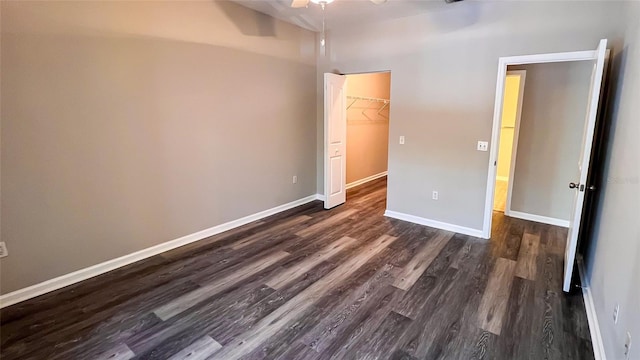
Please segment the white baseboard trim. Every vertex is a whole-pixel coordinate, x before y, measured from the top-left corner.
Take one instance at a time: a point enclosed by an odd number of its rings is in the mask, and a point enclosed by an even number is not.
[[[377,179],[382,177],[387,176],[388,173],[389,172],[385,171],[380,173],[372,175],[356,181],[346,184],[345,189],[349,189],[363,184]]]
[[[322,194],[316,194],[315,196],[315,200],[323,201],[325,200],[325,196]]]
[[[482,237],[483,234],[481,230],[469,228],[447,223],[420,217],[403,213],[387,210],[386,210],[384,214],[385,216],[422,225],[453,232],[476,237]]]
[[[88,267],[18,290],[0,296],[0,309],[62,288],[99,275],[150,257],[176,248],[229,230],[266,217],[319,199],[318,193],[285,204],[231,221],[166,242],[129,254]]]
[[[543,216],[532,214],[516,211],[509,210],[505,211],[505,215],[511,217],[542,223],[563,227],[568,228],[569,226],[569,221],[560,219]]]
[[[604,346],[596,311],[589,283],[586,281],[584,265],[582,259],[578,259],[578,269],[582,287],[582,292],[587,316],[594,353],[595,360],[606,360],[606,355],[604,350]]]
[[[508,181],[509,179],[508,177],[502,176],[496,176],[496,180],[501,181]]]

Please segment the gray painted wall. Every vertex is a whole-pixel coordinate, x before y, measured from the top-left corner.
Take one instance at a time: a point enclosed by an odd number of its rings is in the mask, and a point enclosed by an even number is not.
[[[568,183],[579,178],[578,164],[589,93],[593,62],[579,62],[540,64],[513,67],[515,69],[527,71],[522,108],[516,163],[514,174],[511,210],[569,221],[575,191],[568,189]]]
[[[622,54],[613,57],[612,85],[611,99],[613,99],[611,116],[607,117],[610,129],[602,188],[599,194],[599,209],[590,250],[585,259],[587,274],[591,289],[608,359],[623,359],[624,343],[627,331],[632,332],[633,342],[629,359],[640,359],[640,140],[640,3],[629,3],[627,13],[628,26]],[[620,304],[620,315],[618,323],[614,325],[612,317],[615,304]]]
[[[315,193],[315,88],[315,34],[230,3],[208,2],[2,2],[2,98],[1,171],[2,197],[1,238],[7,242],[10,256],[1,260],[1,293],[5,293],[301,198]],[[294,174],[298,174],[298,184],[291,184]]]
[[[318,100],[322,99],[321,73],[335,70],[344,73],[392,70],[391,100],[388,193],[388,209],[421,217],[476,229],[482,229],[487,181],[488,152],[478,152],[475,147],[478,140],[490,141],[498,60],[500,56],[595,49],[600,38],[610,38],[614,51],[618,51],[623,34],[622,23],[614,20],[623,16],[624,2],[522,2],[484,1],[480,2],[463,2],[440,7],[432,13],[333,30],[329,37],[327,56],[319,58],[318,78]],[[318,179],[317,190],[322,193],[322,109],[318,107],[318,150],[317,163]],[[437,201],[431,200],[431,190],[438,190],[441,198]],[[406,135],[406,145],[397,144],[399,135]]]

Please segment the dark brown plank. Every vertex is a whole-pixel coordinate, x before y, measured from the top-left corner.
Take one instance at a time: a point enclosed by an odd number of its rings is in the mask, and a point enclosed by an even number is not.
[[[318,352],[322,352],[326,348],[338,337],[345,332],[349,324],[362,321],[368,309],[372,306],[378,307],[384,297],[381,288],[385,288],[394,281],[398,270],[389,265],[384,266],[365,283],[350,295],[346,297],[312,329],[305,334],[301,342],[309,346]]]
[[[437,295],[444,284],[442,282],[449,278],[445,274],[453,257],[459,253],[464,241],[459,237],[454,237],[448,243],[442,251],[417,281],[414,285],[393,307],[394,311],[404,316],[415,319],[422,310],[422,307],[426,299],[432,298]]]
[[[516,262],[508,259],[498,258],[488,281],[478,312],[479,327],[496,335],[500,335],[504,316],[507,306],[512,283],[513,281]]]
[[[526,222],[522,220],[518,219],[510,218],[509,223],[508,230],[505,232],[503,241],[502,242],[503,245],[499,257],[511,260],[517,260],[522,239],[524,232],[524,226]]]
[[[535,280],[537,272],[537,258],[539,250],[540,238],[538,235],[533,235],[525,233],[522,240],[515,270],[515,275],[524,279]]]
[[[311,235],[316,232],[324,230],[355,214],[358,211],[355,209],[346,209],[326,219],[314,224],[307,227],[295,233],[301,237],[306,237]]]
[[[405,329],[413,320],[391,311],[384,319],[379,327],[371,335],[361,337],[359,344],[355,345],[348,351],[341,351],[334,355],[334,359],[349,359],[353,358],[365,360],[370,359],[377,359],[385,357],[394,352],[398,338],[393,335]]]
[[[418,279],[440,253],[454,234],[449,232],[442,231],[437,233],[433,238],[427,240],[423,246],[418,250],[413,259],[410,260],[402,270],[393,285],[405,291],[411,288]]]
[[[342,329],[341,335],[320,350],[320,359],[337,358],[343,358],[348,356],[355,349],[363,345],[363,339],[369,338],[374,331],[380,326],[390,312],[393,304],[403,295],[403,291],[392,286],[386,286],[380,292],[375,300],[369,303],[379,302],[377,306],[365,307],[358,317]]]
[[[240,282],[256,274],[277,263],[291,254],[283,251],[275,251],[267,256],[259,258],[248,264],[244,264],[240,267],[231,269],[228,273],[209,283],[201,284],[201,287],[179,297],[157,308],[153,311],[160,319],[166,320],[207,299],[212,296],[228,289]]]
[[[273,312],[264,317],[252,328],[224,346],[220,351],[213,355],[213,358],[223,359],[240,357],[248,354],[267,339],[269,335],[280,330],[290,322],[297,320],[315,301],[329,291],[330,287],[345,280],[356,270],[393,242],[396,238],[387,235],[383,235],[376,240],[366,245],[350,259],[310,286]]]

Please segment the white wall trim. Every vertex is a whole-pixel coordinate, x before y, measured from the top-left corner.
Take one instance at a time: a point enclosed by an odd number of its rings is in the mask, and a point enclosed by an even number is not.
[[[403,213],[387,210],[383,214],[388,217],[410,222],[435,228],[443,230],[450,231],[466,235],[477,237],[482,237],[482,230],[469,228],[447,223],[420,217]]]
[[[324,203],[325,198],[326,197],[322,194],[315,194],[315,200],[323,201]]]
[[[166,242],[85,268],[24,288],[0,296],[0,309],[79,282],[156,255],[176,248],[229,230],[272,215],[319,199],[319,195],[315,194],[288,203],[231,221]]]
[[[549,217],[538,215],[522,212],[510,210],[511,211],[505,212],[506,216],[542,223],[568,228],[570,224],[569,225],[569,220],[565,220]]]
[[[354,181],[348,184],[346,184],[345,189],[349,189],[366,183],[380,178],[386,176],[387,176],[388,173],[389,172],[385,171],[380,173],[369,176],[359,180]]]
[[[586,279],[584,265],[582,260],[580,257],[577,262],[578,264],[578,269],[581,282],[581,287],[586,311],[594,353],[595,360],[606,360],[606,354],[604,350],[604,346],[593,298],[590,288],[590,285]]]

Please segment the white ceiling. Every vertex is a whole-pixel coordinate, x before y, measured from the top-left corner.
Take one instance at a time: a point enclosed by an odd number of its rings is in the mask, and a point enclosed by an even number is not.
[[[437,10],[446,7],[464,6],[464,2],[448,4],[443,0],[389,0],[385,3],[377,5],[368,0],[336,0],[326,7],[326,23],[327,29],[349,25],[354,25],[395,18],[399,18]],[[291,0],[233,0],[234,2],[281,20],[288,22],[313,31],[319,31],[322,26],[322,12],[320,6],[312,3],[306,8],[290,8]]]

